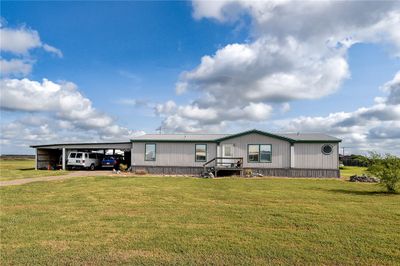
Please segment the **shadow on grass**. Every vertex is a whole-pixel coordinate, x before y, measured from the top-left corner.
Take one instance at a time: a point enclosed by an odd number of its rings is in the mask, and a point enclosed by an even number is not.
[[[341,189],[329,189],[328,191],[330,192],[337,193],[353,195],[384,195],[388,196],[395,195],[399,195],[399,193],[392,193],[385,191],[360,191]]]
[[[35,168],[33,167],[31,168],[21,168],[17,170],[26,171],[31,170],[35,170]]]

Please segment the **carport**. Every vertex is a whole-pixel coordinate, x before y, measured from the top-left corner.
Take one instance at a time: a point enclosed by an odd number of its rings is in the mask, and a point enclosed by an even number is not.
[[[119,150],[124,151],[125,158],[128,163],[129,168],[131,160],[131,156],[132,142],[109,142],[107,143],[71,143],[57,144],[35,145],[29,146],[35,149],[35,169],[49,169],[49,166],[60,165],[63,170],[67,169],[66,168],[66,161],[69,151],[92,151]]]

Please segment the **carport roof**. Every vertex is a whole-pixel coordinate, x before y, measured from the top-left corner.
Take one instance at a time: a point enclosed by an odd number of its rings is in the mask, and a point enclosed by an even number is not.
[[[29,147],[34,148],[38,148],[55,147],[59,147],[59,148],[71,146],[90,146],[92,145],[98,147],[103,146],[101,145],[107,146],[118,145],[122,145],[126,144],[127,145],[131,145],[131,142],[96,142],[88,143],[82,142],[80,143],[58,143],[50,144],[32,145]]]

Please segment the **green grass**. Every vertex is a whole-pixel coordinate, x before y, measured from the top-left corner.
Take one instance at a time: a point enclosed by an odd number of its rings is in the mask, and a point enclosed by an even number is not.
[[[400,258],[400,195],[382,193],[379,186],[372,184],[350,183],[342,180],[324,179],[298,179],[276,178],[254,179],[237,178],[215,179],[202,179],[179,177],[81,177],[62,181],[33,183],[26,185],[0,188],[1,204],[1,235],[0,258],[3,265],[28,264],[96,264],[206,264],[229,265],[236,264],[343,265],[398,265]]]
[[[16,179],[36,177],[43,176],[49,176],[62,175],[67,173],[64,171],[45,171],[47,170],[37,171],[35,169],[35,160],[6,160],[0,159],[0,181],[11,180]]]
[[[348,178],[353,175],[361,175],[365,173],[366,173],[367,167],[349,166],[344,166],[340,168],[340,173],[342,177]]]

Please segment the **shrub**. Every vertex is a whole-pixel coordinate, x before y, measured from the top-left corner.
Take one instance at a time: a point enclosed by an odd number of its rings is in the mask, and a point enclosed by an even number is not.
[[[400,181],[400,158],[393,155],[387,154],[383,155],[376,153],[371,153],[369,158],[370,162],[370,165],[367,170],[369,173],[379,178],[382,185],[386,188],[388,192],[394,193],[398,189]]]
[[[120,166],[120,170],[123,171],[127,170],[127,168],[128,168],[126,164],[121,163]]]
[[[247,176],[251,176],[253,174],[251,169],[245,169],[244,171],[244,175]]]

